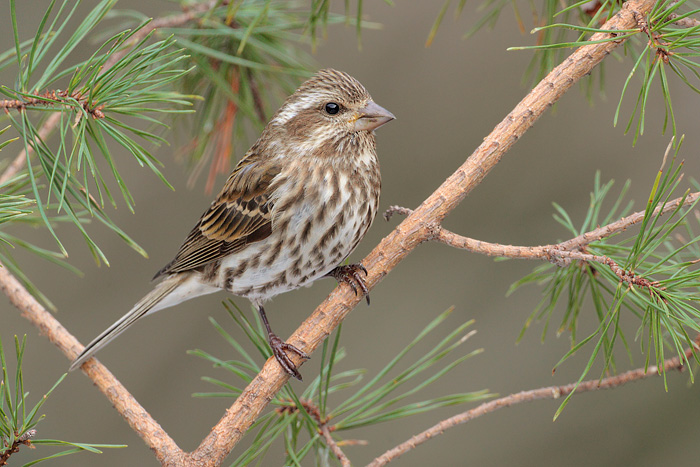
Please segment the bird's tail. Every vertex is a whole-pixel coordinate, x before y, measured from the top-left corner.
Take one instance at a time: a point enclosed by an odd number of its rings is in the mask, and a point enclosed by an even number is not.
[[[154,289],[144,297],[127,313],[88,344],[72,363],[69,369],[71,371],[79,367],[96,353],[138,320],[148,314],[169,306],[171,306],[183,300],[163,300],[186,281],[190,278],[190,274],[176,274],[168,277],[157,285]]]

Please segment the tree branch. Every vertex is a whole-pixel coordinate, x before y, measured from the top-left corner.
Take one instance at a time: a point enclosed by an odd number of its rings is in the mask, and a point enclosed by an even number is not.
[[[131,427],[154,452],[159,461],[163,462],[167,459],[182,459],[184,453],[161,427],[116,378],[99,362],[93,360],[82,366],[83,371],[114,406]],[[9,298],[11,303],[22,312],[22,316],[28,320],[72,361],[83,347],[78,340],[67,331],[24,287],[9,271],[4,265],[0,264],[0,290]]]
[[[577,250],[572,251],[562,248],[563,243],[552,245],[528,247],[522,246],[504,245],[480,241],[459,235],[442,228],[440,228],[433,239],[439,242],[455,248],[462,249],[491,256],[518,259],[539,259],[547,261],[559,266],[567,266],[573,261],[592,262],[607,265],[620,280],[629,284],[651,289],[658,287],[658,283],[639,276],[632,271],[625,270],[619,264],[609,257],[604,255],[596,255]]]
[[[196,19],[198,15],[208,11],[218,4],[220,0],[208,0],[208,1],[193,5],[185,12],[181,14],[168,17],[157,18],[132,35],[126,47],[114,53],[105,63],[101,72],[102,73],[106,72],[126,54],[130,48],[137,44],[149,34],[156,29],[180,26]],[[30,145],[28,154],[24,148],[0,177],[0,184],[4,183],[13,177],[26,166],[27,160],[34,151]],[[38,131],[39,140],[46,140],[60,122],[61,112],[55,112],[48,117]],[[227,4],[228,0],[224,0],[221,4]]]
[[[598,228],[558,244],[532,247],[506,245],[486,242],[458,235],[439,226],[432,228],[439,233],[439,237],[434,239],[454,247],[489,256],[501,256],[513,258],[537,259],[547,256],[546,250],[572,251],[583,248],[591,243],[624,231],[643,220],[645,212],[639,211],[610,224]],[[667,202],[664,206],[657,207],[653,212],[653,216],[663,215],[680,207],[691,205],[700,198],[700,191]],[[390,206],[383,215],[388,222],[394,214],[409,215],[413,212],[411,209],[399,206]]]
[[[454,233],[438,225],[431,228],[431,236],[427,239],[439,242],[451,247],[489,256],[517,259],[538,259],[547,261],[559,266],[565,266],[574,261],[596,262],[607,265],[622,281],[647,288],[657,287],[658,284],[638,276],[632,271],[627,271],[608,256],[600,255],[595,255],[581,251],[589,244],[625,230],[629,227],[643,220],[645,212],[640,211],[615,222],[586,233],[569,240],[555,244],[540,246],[521,246],[507,245],[481,241]],[[700,192],[695,192],[686,196],[680,197],[658,207],[653,211],[652,216],[660,216],[684,206],[693,205],[700,197]],[[399,206],[390,206],[382,216],[388,221],[394,214],[410,215],[413,210]]]
[[[324,423],[319,425],[322,434],[325,440],[327,445],[331,450],[336,457],[340,460],[342,467],[350,467],[351,463],[350,461],[333,438],[329,429],[328,425]]]
[[[473,188],[477,186],[501,158],[547,109],[555,103],[574,83],[587,74],[624,40],[618,40],[582,46],[578,49],[536,86],[492,132],[456,172],[452,175],[406,219],[377,246],[362,262],[369,272],[365,283],[372,288],[417,246],[429,239],[431,225],[438,225]],[[288,380],[288,376],[272,357],[193,453],[184,454],[162,429],[105,368],[95,360],[83,366],[83,370],[108,398],[123,417],[154,451],[159,461],[166,466],[216,466],[220,465],[272,398]],[[349,286],[338,286],[287,341],[308,353],[313,352],[340,323],[362,298],[355,295]],[[6,269],[0,270],[0,288],[23,314],[72,360],[82,347],[21,285]],[[609,30],[635,28],[636,24],[633,12],[645,14],[655,5],[655,0],[631,0],[602,28]],[[592,35],[592,41],[617,37],[609,32]],[[295,355],[291,357],[298,366],[302,363]],[[155,21],[148,26],[155,28]]]
[[[381,467],[423,443],[441,434],[448,429],[503,408],[518,404],[537,400],[554,399],[567,396],[574,391],[578,393],[588,392],[619,387],[630,382],[644,379],[662,374],[673,369],[681,371],[684,369],[684,361],[677,356],[664,361],[662,367],[650,366],[647,370],[640,368],[600,380],[596,379],[585,381],[579,384],[573,383],[561,386],[553,386],[521,392],[484,403],[474,408],[444,420],[384,453],[366,466],[369,467]],[[689,348],[685,352],[686,361],[693,355],[693,349]],[[700,349],[700,336],[695,339],[695,350]]]

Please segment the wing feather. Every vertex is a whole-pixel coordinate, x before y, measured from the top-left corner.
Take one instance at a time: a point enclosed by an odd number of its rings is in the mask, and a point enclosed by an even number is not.
[[[272,230],[270,187],[272,181],[280,171],[279,167],[265,161],[263,157],[256,154],[249,154],[239,162],[220,193],[189,234],[174,259],[158,272],[154,279],[161,276],[196,269],[240,250],[248,244],[262,240],[270,235]]]

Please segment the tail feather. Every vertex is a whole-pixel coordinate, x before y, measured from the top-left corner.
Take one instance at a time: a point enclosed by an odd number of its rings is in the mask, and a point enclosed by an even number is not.
[[[72,371],[79,367],[96,353],[138,320],[151,312],[173,305],[181,300],[174,303],[161,303],[165,297],[169,295],[189,278],[189,274],[177,274],[167,278],[160,283],[149,293],[145,296],[127,313],[103,332],[87,345],[70,366],[69,371]]]

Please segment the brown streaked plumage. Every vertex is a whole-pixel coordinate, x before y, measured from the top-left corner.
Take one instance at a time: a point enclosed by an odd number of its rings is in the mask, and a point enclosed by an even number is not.
[[[281,341],[271,330],[263,306],[264,302],[275,295],[307,285],[319,278],[329,276],[348,283],[356,291],[368,292],[359,272],[367,273],[361,265],[339,266],[363,238],[377,212],[381,183],[373,130],[394,118],[392,114],[374,103],[364,87],[357,80],[342,72],[328,69],[321,71],[303,84],[289,97],[267,125],[259,138],[232,172],[220,193],[189,234],[173,260],[155,275],[163,280],[124,316],[90,343],[72,363],[71,370],[75,369],[141,317],[197,296],[223,290],[248,298],[258,310],[268,332],[268,339],[276,359],[290,376],[302,378],[286,352],[292,352],[308,359],[304,352]]]

